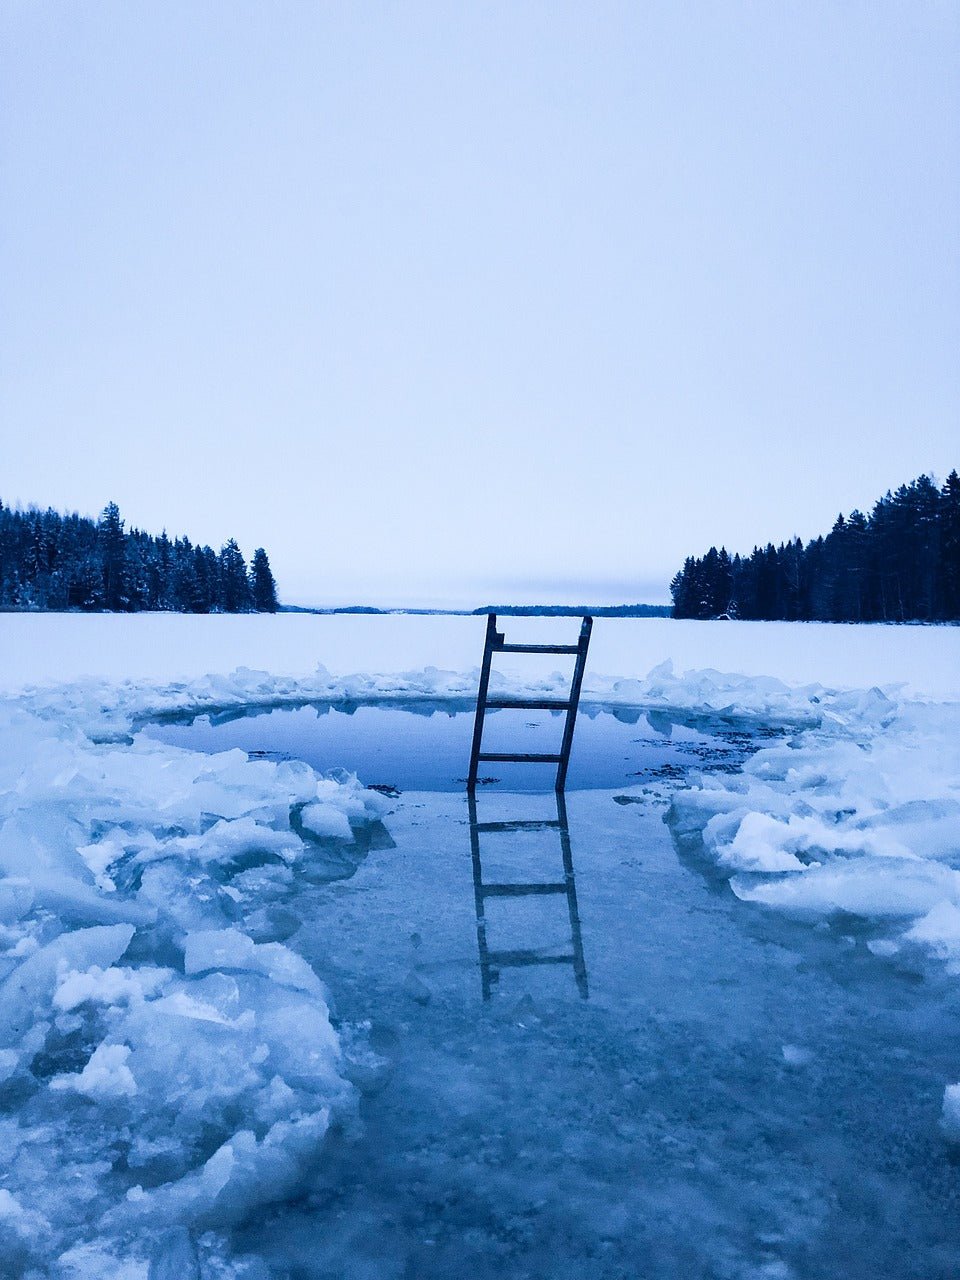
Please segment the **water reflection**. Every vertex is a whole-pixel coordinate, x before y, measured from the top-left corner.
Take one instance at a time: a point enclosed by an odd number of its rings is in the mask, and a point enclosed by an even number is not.
[[[556,805],[556,819],[517,818],[509,820],[480,821],[475,791],[467,794],[475,899],[477,936],[483,1000],[490,1000],[492,986],[498,983],[502,969],[518,967],[570,964],[580,997],[588,999],[588,983],[576,893],[569,825],[564,794],[560,791],[552,792]],[[565,897],[570,929],[570,949],[558,954],[540,947],[491,949],[487,934],[487,903],[489,899],[510,900],[553,895]],[[485,881],[481,856],[481,836],[508,834],[529,831],[557,831],[563,879],[521,882]]]

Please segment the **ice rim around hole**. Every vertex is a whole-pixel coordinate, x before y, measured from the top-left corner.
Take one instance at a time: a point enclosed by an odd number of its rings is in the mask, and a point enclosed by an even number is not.
[[[308,1186],[331,1126],[356,1123],[359,1081],[377,1067],[361,1030],[333,1024],[326,985],[295,948],[296,918],[289,901],[299,878],[332,878],[388,832],[391,801],[346,773],[322,777],[301,761],[252,760],[240,749],[210,755],[153,742],[138,730],[156,716],[339,700],[464,699],[475,694],[476,674],[437,670],[333,677],[322,667],[305,680],[246,669],[178,684],[89,681],[29,688],[0,701],[0,1116],[8,1159],[0,1195],[0,1261],[9,1274],[144,1277],[160,1264],[189,1272],[199,1239],[210,1257],[225,1247],[219,1234],[264,1205],[283,1201]],[[842,690],[705,671],[676,672],[665,662],[643,679],[588,678],[582,703],[694,714],[784,727],[788,736],[756,751],[737,774],[701,772],[670,791],[666,819],[675,838],[744,901],[818,925],[856,917],[864,946],[888,965],[931,964],[945,981],[960,973],[960,703],[908,699],[897,689]],[[960,1085],[946,1081],[941,1126],[948,1141],[960,1143]],[[514,693],[550,695],[567,679],[559,674],[522,684],[499,677],[495,687]]]

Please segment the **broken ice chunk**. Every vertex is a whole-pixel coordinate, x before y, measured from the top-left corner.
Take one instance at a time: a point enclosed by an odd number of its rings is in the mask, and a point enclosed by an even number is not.
[[[233,969],[261,973],[281,985],[324,998],[326,993],[323,985],[310,966],[303,958],[280,943],[257,944],[248,936],[235,929],[199,931],[188,935],[185,944],[185,973],[191,975],[219,969]]]
[[[318,801],[304,807],[300,816],[304,828],[320,838],[337,838],[347,840],[353,840],[353,833],[348,818],[342,810],[325,801]]]
[[[77,1092],[95,1101],[108,1100],[133,1096],[137,1090],[136,1082],[127,1063],[131,1051],[127,1045],[103,1043],[97,1048],[80,1073],[57,1076],[50,1081],[50,1089]]]
[[[25,960],[0,987],[0,1043],[5,1047],[14,1046],[37,1019],[38,1011],[49,1004],[57,984],[59,973],[66,970],[86,970],[95,965],[106,967],[118,960],[127,949],[135,931],[130,923],[76,930],[59,936]]]

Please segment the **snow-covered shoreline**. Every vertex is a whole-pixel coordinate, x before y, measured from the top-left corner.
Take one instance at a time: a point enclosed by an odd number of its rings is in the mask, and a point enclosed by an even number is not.
[[[109,1275],[145,1280],[150,1263],[174,1267],[186,1231],[225,1229],[256,1205],[287,1197],[315,1164],[331,1123],[349,1123],[356,1101],[352,1054],[365,1052],[334,1028],[323,982],[296,950],[296,891],[363,842],[385,813],[385,802],[352,777],[321,778],[305,764],[248,760],[239,750],[211,756],[151,741],[136,731],[141,719],[163,714],[322,700],[451,699],[473,696],[475,655],[458,670],[427,667],[389,675],[286,671],[288,652],[272,673],[245,668],[195,677],[94,678],[57,680],[71,664],[50,659],[42,682],[26,678],[29,662],[5,671],[7,694],[0,702],[0,1073],[5,1102],[0,1122],[9,1156],[0,1193],[0,1258],[8,1272],[86,1279]],[[705,775],[674,797],[669,820],[679,840],[692,844],[726,876],[738,898],[817,922],[844,911],[868,921],[870,950],[891,962],[924,955],[960,973],[960,699],[948,700],[955,671],[931,671],[921,698],[911,661],[889,661],[885,688],[851,688],[656,663],[646,676],[625,663],[621,678],[588,676],[586,701],[749,719],[789,727],[789,739],[759,750],[740,774]],[[565,679],[543,668],[524,678],[503,676],[503,687],[551,691]],[[948,1088],[943,1121],[948,1134],[960,1137],[960,1097]]]

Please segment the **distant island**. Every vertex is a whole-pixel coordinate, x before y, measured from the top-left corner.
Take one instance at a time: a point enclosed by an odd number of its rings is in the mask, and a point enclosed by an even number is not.
[[[185,535],[171,540],[165,532],[156,537],[136,529],[126,530],[116,503],[108,503],[97,521],[75,514],[64,515],[52,510],[10,508],[0,501],[0,611],[164,611],[198,613],[276,612],[279,608],[276,587],[266,551],[257,547],[249,567],[234,538],[229,538],[217,553],[209,545],[195,545]]]
[[[847,518],[841,512],[829,533],[803,544],[799,538],[777,546],[755,547],[750,555],[730,557],[725,548],[711,547],[703,557],[689,557],[671,583],[674,617],[699,619],[806,620],[841,622],[954,622],[960,620],[960,477],[954,469],[941,487],[926,474],[877,500],[869,517],[855,509]]]

